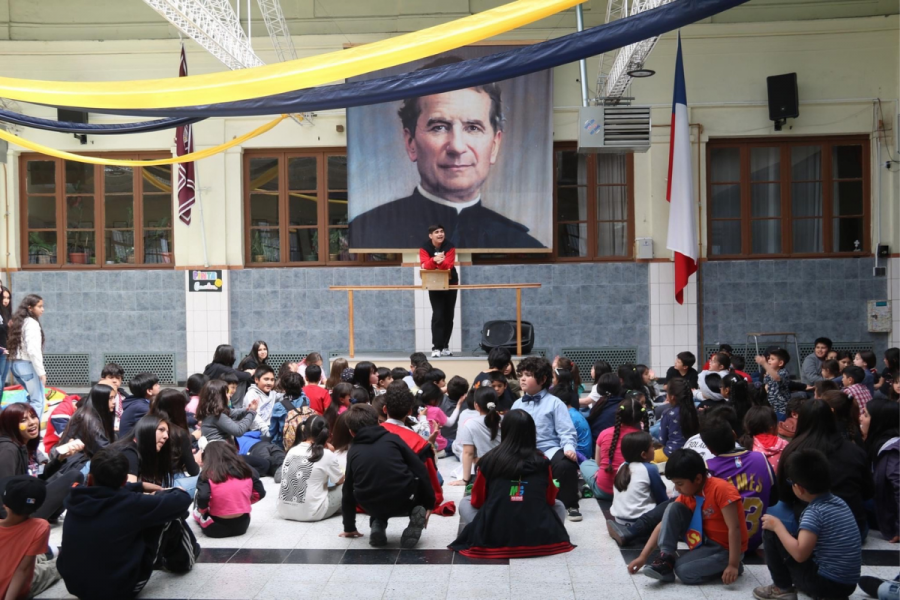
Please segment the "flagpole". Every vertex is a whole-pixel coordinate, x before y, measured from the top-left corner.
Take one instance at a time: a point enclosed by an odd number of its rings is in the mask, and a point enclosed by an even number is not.
[[[204,267],[207,268],[210,266],[208,256],[207,242],[206,237],[201,194],[201,186],[199,186],[199,174],[198,165],[199,161],[194,161],[194,168],[195,197],[199,215],[204,262]]]

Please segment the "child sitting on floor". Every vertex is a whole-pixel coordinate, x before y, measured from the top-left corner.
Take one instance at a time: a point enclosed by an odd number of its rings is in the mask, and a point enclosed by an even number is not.
[[[667,492],[656,465],[651,462],[654,454],[652,444],[652,438],[649,433],[638,431],[626,435],[622,438],[621,451],[625,461],[619,467],[614,480],[614,496],[610,512],[617,524],[628,525],[656,506],[667,500]]]
[[[747,449],[762,453],[771,465],[773,469],[777,469],[780,457],[788,442],[777,436],[778,420],[772,407],[754,406],[746,414],[744,420],[744,435],[740,439],[741,445]]]
[[[781,348],[774,348],[765,356],[756,356],[756,363],[765,369],[765,374],[763,378],[763,383],[767,392],[769,403],[782,421],[786,411],[786,404],[790,400],[789,375],[784,366],[790,361],[790,356],[787,351]]]
[[[846,598],[855,592],[861,571],[861,542],[857,525],[853,514],[844,501],[830,493],[830,472],[828,458],[818,450],[799,450],[786,459],[786,469],[794,494],[809,505],[801,512],[798,537],[793,537],[780,520],[772,515],[763,515],[762,520],[766,561],[773,583],[755,588],[753,594],[757,600],[796,600],[798,590],[816,598]]]
[[[0,563],[0,592],[3,598],[31,598],[43,592],[59,580],[60,576],[56,568],[56,558],[48,559],[45,555],[48,549],[50,529],[47,520],[30,517],[33,513],[41,507],[46,497],[46,485],[43,480],[27,475],[19,475],[8,479],[1,500],[8,516],[0,521],[0,545],[3,549],[4,560]]]
[[[842,372],[843,377],[842,379],[844,388],[843,391],[847,396],[855,400],[860,410],[863,409],[868,402],[873,398],[868,388],[863,384],[866,372],[862,368],[852,365],[845,368]]]
[[[204,534],[212,538],[222,538],[243,535],[249,529],[251,505],[265,497],[266,492],[257,472],[238,455],[233,445],[225,441],[208,443],[202,455],[203,467],[197,483],[195,520],[201,527]]]
[[[666,507],[662,521],[655,529],[640,555],[628,565],[629,572],[634,574],[640,571],[650,578],[669,583],[674,582],[676,576],[686,585],[698,585],[720,579],[726,584],[734,583],[743,570],[740,558],[747,548],[748,536],[741,497],[737,489],[727,481],[709,475],[703,459],[695,451],[679,449],[670,454],[666,467],[666,475],[674,484],[680,495]],[[679,556],[675,553],[679,542],[686,539],[690,550]],[[657,545],[660,551],[658,558],[650,565],[645,564]]]
[[[641,431],[642,425],[644,430],[648,430],[648,410],[642,405],[643,395],[638,392],[629,392],[626,399],[622,400],[617,404],[615,425],[604,430],[596,439],[595,458],[583,461],[580,466],[580,472],[594,497],[612,501],[614,493],[614,481],[617,470],[625,460],[622,453],[622,438],[628,434]]]
[[[660,434],[659,438],[663,446],[655,451],[654,463],[666,462],[667,458],[675,451],[682,448],[687,440],[699,432],[699,416],[695,406],[692,393],[687,380],[683,379],[675,379],[668,382],[666,398],[670,408],[664,413],[660,426]]]

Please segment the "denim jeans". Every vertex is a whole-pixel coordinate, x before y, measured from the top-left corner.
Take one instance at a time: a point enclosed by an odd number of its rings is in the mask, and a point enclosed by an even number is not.
[[[720,579],[724,571],[729,566],[729,553],[728,549],[709,539],[704,539],[703,544],[689,551],[681,553],[674,566],[675,575],[686,585],[698,585]],[[682,503],[672,502],[667,505],[662,521],[658,544],[661,552],[671,555],[675,554],[679,541],[683,540],[688,530],[694,512]],[[739,574],[743,574],[743,564],[738,567]]]
[[[0,401],[2,401],[3,393],[3,388],[5,387],[8,377],[10,366],[9,355],[4,353],[5,354],[0,354]]]
[[[597,486],[596,479],[596,475],[600,468],[597,462],[592,459],[588,459],[579,464],[579,468],[583,478],[590,488],[595,498],[607,500],[613,500],[613,495],[604,491]]]
[[[30,361],[16,360],[11,360],[11,369],[14,377],[23,387],[27,393],[28,401],[35,411],[40,420],[42,416],[45,402],[43,385],[40,379],[37,375]]]
[[[196,489],[199,476],[179,476],[174,478],[173,487],[180,487],[189,493],[192,498],[195,496]]]

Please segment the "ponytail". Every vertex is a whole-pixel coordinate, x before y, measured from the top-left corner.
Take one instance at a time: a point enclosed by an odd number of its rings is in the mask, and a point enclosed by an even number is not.
[[[482,387],[475,390],[474,397],[474,404],[478,406],[481,410],[485,412],[484,423],[489,429],[491,433],[492,442],[497,436],[499,432],[501,420],[501,415],[497,412],[496,407],[497,396],[491,387]]]
[[[686,440],[699,433],[699,416],[693,401],[693,395],[688,381],[682,378],[674,378],[668,384],[668,395],[675,398],[675,406],[679,407],[680,411],[679,418],[682,435]]]
[[[324,418],[315,414],[302,423],[301,428],[300,435],[296,436],[294,442],[294,446],[300,443],[308,440],[312,440],[308,462],[314,463],[320,460],[324,455],[324,447],[330,435],[328,424]]]
[[[638,463],[645,462],[643,454],[652,449],[652,438],[648,432],[632,432],[623,437],[622,442],[622,453],[624,461],[616,474],[614,481],[614,485],[615,489],[621,492],[625,492],[630,484],[631,478],[631,463]]]
[[[606,468],[606,472],[612,472],[615,453],[618,445],[621,433],[621,426],[625,425],[634,427],[643,422],[646,430],[649,430],[647,412],[640,399],[643,394],[633,392],[629,392],[628,397],[619,404],[616,411],[616,416],[614,428],[614,432],[608,455],[609,462]]]

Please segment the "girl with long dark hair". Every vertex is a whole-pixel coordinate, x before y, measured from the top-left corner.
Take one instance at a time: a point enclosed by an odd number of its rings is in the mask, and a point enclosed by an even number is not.
[[[196,497],[196,510],[193,516],[205,535],[212,538],[222,538],[243,535],[249,529],[251,505],[265,497],[265,489],[260,480],[258,473],[241,458],[232,444],[222,441],[208,443],[204,450],[202,459],[203,465],[198,481]]]
[[[118,441],[114,444],[126,457],[129,463],[128,482],[143,482],[144,491],[157,491],[173,486],[174,477],[172,455],[172,445],[169,440],[169,423],[158,414],[147,414],[137,422],[129,437]]]
[[[481,458],[471,497],[459,503],[460,520],[468,523],[457,539],[448,547],[468,557],[479,558],[502,558],[552,555],[571,551],[574,547],[570,542],[564,524],[566,513],[564,505],[556,499],[557,489],[554,484],[550,461],[536,448],[536,430],[534,420],[526,411],[517,409],[507,412],[501,424],[501,443]]]
[[[578,460],[583,461],[593,456],[593,440],[590,427],[585,417],[580,411],[580,400],[576,388],[576,380],[573,372],[558,366],[554,369],[553,380],[553,385],[550,390],[551,394],[557,397],[566,405],[576,431],[577,439],[576,449],[579,455]],[[563,364],[562,357],[559,364]]]
[[[620,377],[615,373],[609,372],[600,376],[595,387],[600,398],[595,402],[586,419],[591,429],[591,436],[594,441],[602,431],[614,425],[616,416],[615,411],[622,398],[622,389]]]
[[[343,476],[340,462],[332,450],[326,447],[330,432],[327,423],[323,417],[315,415],[306,420],[302,425],[294,446],[288,452],[282,468],[281,484],[276,504],[278,513],[282,518],[299,521],[319,521],[330,517],[339,512],[341,505]]]
[[[900,405],[894,402],[877,399],[866,404],[861,413],[860,426],[870,460],[873,466],[875,515],[879,531],[884,539],[894,543],[900,542]]]
[[[626,434],[649,430],[648,412],[643,403],[643,393],[631,391],[626,394],[626,398],[616,404],[615,424],[601,432],[596,439],[594,458],[582,462],[580,466],[581,473],[594,496],[612,501],[614,492],[613,488],[616,471],[624,461],[621,448],[621,440]]]
[[[249,370],[254,370],[261,365],[268,364],[267,360],[269,355],[269,351],[267,343],[261,340],[254,342],[248,355],[242,359],[240,366]]]
[[[821,397],[831,408],[834,414],[838,427],[839,432],[852,442],[864,447],[863,439],[860,429],[860,408],[856,401],[841,391],[837,390],[832,390],[823,393]]]
[[[666,488],[660,476],[657,466],[651,462],[654,456],[653,441],[650,433],[640,431],[630,433],[622,437],[621,450],[624,460],[617,470],[614,480],[614,497],[610,512],[616,522],[622,525],[629,525],[654,508],[667,500]]]
[[[372,362],[366,361],[362,361],[356,365],[351,383],[356,387],[362,388],[369,394],[369,402],[375,398],[375,391],[374,387],[377,382],[377,371],[376,367]]]
[[[739,436],[743,435],[743,423],[745,415],[752,405],[749,393],[749,388],[746,380],[741,376],[734,373],[728,373],[722,380],[721,389],[721,393],[728,403],[734,408],[737,415],[737,430],[734,432]]]
[[[11,298],[11,293],[9,289],[0,285],[0,401],[2,401],[3,389],[7,382],[10,365],[7,347],[9,321],[12,315]]]
[[[158,415],[166,420],[169,425],[169,444],[171,449],[174,478],[173,485],[183,489],[193,496],[200,469],[194,457],[192,438],[188,424],[186,408],[189,400],[185,391],[174,389],[165,389],[156,396],[151,404],[149,413]]]
[[[498,399],[493,389],[487,385],[474,390],[473,400],[478,416],[469,419],[459,428],[456,440],[462,448],[462,479],[450,483],[450,485],[467,485],[471,482],[471,478],[478,460],[500,444],[500,432],[501,416],[497,410],[497,403]]]
[[[234,348],[228,344],[221,344],[216,348],[212,362],[205,367],[204,374],[211,380],[220,378],[223,374],[227,373],[235,375],[241,383],[249,384],[252,379],[252,375],[244,371],[234,369],[235,357]],[[235,396],[242,399],[243,395]]]
[[[202,387],[196,417],[201,423],[201,432],[208,442],[219,440],[227,440],[232,442],[250,430],[256,415],[257,406],[253,403],[246,409],[229,409],[227,396],[228,384],[221,380],[213,379]]]
[[[44,300],[38,295],[32,294],[25,296],[9,320],[7,344],[12,373],[17,382],[26,390],[28,400],[40,419],[44,408],[44,387],[46,383],[46,373],[43,360],[44,333],[39,321],[44,311]]]
[[[325,383],[325,389],[329,391],[333,390],[336,385],[342,382],[341,376],[344,370],[349,368],[349,364],[347,360],[343,358],[336,358],[331,361],[330,373]]]
[[[96,384],[82,400],[59,439],[59,446],[78,439],[84,446],[84,455],[89,460],[97,451],[108,446],[116,440],[114,428],[115,414],[116,390],[110,386],[103,384]]]
[[[656,450],[654,462],[659,463],[667,461],[669,455],[676,450],[682,448],[687,440],[699,432],[699,416],[693,400],[693,394],[688,381],[680,378],[676,378],[667,383],[667,401],[670,407],[663,415],[660,425],[660,438],[663,448]]]

